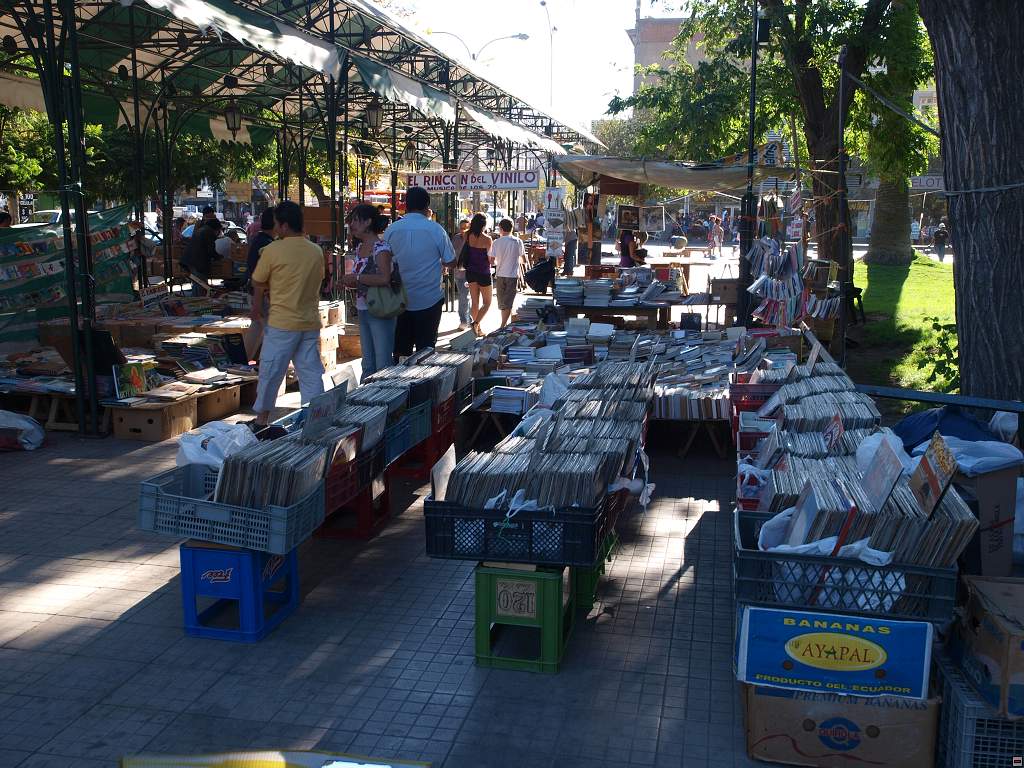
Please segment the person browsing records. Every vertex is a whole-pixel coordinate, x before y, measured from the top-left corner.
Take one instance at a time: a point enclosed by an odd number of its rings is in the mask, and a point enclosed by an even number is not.
[[[472,217],[460,258],[461,264],[466,270],[466,279],[470,293],[473,328],[477,335],[481,335],[480,322],[489,309],[492,297],[491,263],[489,255],[492,243],[492,239],[484,233],[487,221],[483,213],[477,213]]]
[[[407,310],[397,318],[394,350],[396,357],[411,355],[414,347],[418,350],[435,346],[443,305],[443,295],[441,287],[442,268],[453,268],[456,258],[449,236],[439,224],[429,218],[430,196],[423,187],[411,187],[406,194],[407,214],[387,228],[383,238],[391,248],[393,263],[398,266],[408,297]]]
[[[520,266],[525,263],[526,258],[524,244],[519,238],[512,234],[513,224],[510,219],[502,219],[499,224],[500,237],[493,241],[490,250],[490,255],[495,267],[495,283],[498,305],[501,315],[501,327],[507,325],[512,312],[517,290]]]
[[[268,424],[271,412],[276,405],[277,395],[290,363],[294,363],[303,405],[324,391],[322,378],[324,371],[319,352],[320,325],[319,292],[325,274],[323,250],[304,236],[302,211],[296,203],[284,200],[274,208],[275,233],[279,239],[263,248],[252,277],[253,292],[251,316],[254,322],[267,322],[261,349],[256,403],[257,424]],[[263,318],[264,300],[269,291],[269,317]]]
[[[351,273],[344,275],[343,282],[346,287],[355,290],[362,352],[362,379],[390,365],[393,359],[396,318],[380,318],[370,313],[367,301],[367,288],[371,286],[387,286],[391,284],[392,274],[392,252],[382,236],[389,223],[389,219],[381,214],[373,205],[363,203],[354,208],[348,218],[349,230],[358,241],[354,268]]]

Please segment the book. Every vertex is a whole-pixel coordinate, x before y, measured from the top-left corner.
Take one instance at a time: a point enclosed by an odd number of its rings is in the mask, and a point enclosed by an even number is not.
[[[148,387],[146,371],[144,365],[140,363],[128,363],[113,366],[113,375],[116,399],[122,399],[135,397],[147,391]]]

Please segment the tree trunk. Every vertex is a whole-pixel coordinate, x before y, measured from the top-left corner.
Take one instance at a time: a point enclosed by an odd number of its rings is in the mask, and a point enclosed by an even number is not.
[[[905,180],[893,182],[882,179],[877,190],[869,246],[864,258],[864,263],[900,266],[910,265],[914,256],[910,234],[909,189]]]
[[[953,250],[961,389],[964,394],[1014,400],[1024,398],[1024,206],[1024,155],[1024,127],[1019,114],[1024,98],[1024,18],[1018,0],[920,0],[920,9],[933,46],[942,140],[941,144]],[[970,191],[1016,184],[1011,189],[983,192]]]
[[[833,130],[824,142],[817,145],[809,145],[813,164],[812,168],[819,172],[812,174],[812,190],[814,198],[814,206],[815,222],[812,234],[817,244],[817,258],[836,261],[839,267],[839,279],[852,279],[848,252],[843,252],[839,226],[840,222],[840,211],[837,189],[838,180],[837,143],[834,143],[837,131]]]
[[[325,206],[330,204],[330,195],[325,189],[321,180],[314,176],[307,176],[305,179],[305,185],[316,195],[319,205]]]

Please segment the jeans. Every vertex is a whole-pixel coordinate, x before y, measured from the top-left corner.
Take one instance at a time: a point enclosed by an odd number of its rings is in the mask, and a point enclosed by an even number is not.
[[[375,317],[367,310],[359,309],[358,314],[362,355],[362,379],[392,364],[396,323],[396,318],[381,318]]]
[[[562,273],[566,275],[573,275],[576,262],[578,242],[577,240],[566,241],[564,252]]]
[[[455,283],[457,292],[458,306],[458,313],[460,324],[472,325],[473,319],[471,315],[469,293],[465,270],[455,270]]]
[[[314,397],[323,393],[323,375],[324,371],[319,352],[320,330],[297,331],[281,329],[267,325],[260,353],[257,393],[254,409],[257,413],[271,411],[276,405],[278,392],[286,374],[291,361],[294,365],[300,388],[302,404],[307,403]]]

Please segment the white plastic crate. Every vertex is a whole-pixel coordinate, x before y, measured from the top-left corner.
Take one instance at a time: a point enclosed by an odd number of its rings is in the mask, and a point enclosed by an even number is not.
[[[997,714],[977,693],[958,667],[945,654],[934,655],[942,687],[943,701],[940,715],[937,760],[938,768],[1006,768],[1013,765],[1013,757],[1024,757],[1024,720],[1010,720]]]
[[[270,505],[262,509],[250,509],[211,500],[218,476],[218,470],[209,466],[192,464],[175,468],[140,483],[139,527],[143,530],[176,537],[217,543],[276,554],[285,555],[310,536],[323,521],[325,512],[323,482],[318,483],[315,490],[293,505],[286,507]]]

